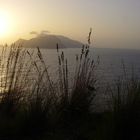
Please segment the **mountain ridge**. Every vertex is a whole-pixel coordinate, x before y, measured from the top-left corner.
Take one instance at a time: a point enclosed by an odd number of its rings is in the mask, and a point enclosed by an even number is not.
[[[43,34],[39,35],[36,37],[32,38],[28,40],[24,39],[20,39],[15,42],[14,44],[18,46],[18,45],[22,45],[23,47],[32,48],[37,47],[41,48],[56,49],[56,44],[60,45],[59,46],[59,48],[80,48],[82,47],[82,43],[78,41],[71,39],[62,35],[53,35],[44,34],[42,35]]]

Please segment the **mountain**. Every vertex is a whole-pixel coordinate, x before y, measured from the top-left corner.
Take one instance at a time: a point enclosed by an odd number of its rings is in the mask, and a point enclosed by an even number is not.
[[[82,47],[82,43],[78,41],[70,39],[70,38],[60,35],[54,35],[46,34],[42,34],[40,35],[39,35],[36,37],[29,40],[21,39],[17,40],[15,43],[15,45],[22,45],[24,47],[28,47],[32,48],[35,47],[45,48],[52,49],[56,49],[56,44],[60,45],[59,46],[59,48],[78,48]]]

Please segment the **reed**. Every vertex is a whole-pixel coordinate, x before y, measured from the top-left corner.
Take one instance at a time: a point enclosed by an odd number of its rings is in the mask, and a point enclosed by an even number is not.
[[[140,103],[140,81],[135,74],[134,69],[132,69],[132,73],[128,75],[128,73],[126,69],[124,63],[123,66],[123,73],[120,78],[119,76],[117,81],[116,81],[114,86],[110,86],[108,92],[111,96],[109,105],[110,105],[112,113],[110,120],[112,120],[112,126],[114,129],[112,133],[114,137],[112,138],[115,139],[128,139],[126,140],[133,139],[138,139],[140,138],[138,130],[139,130],[140,126]]]
[[[81,53],[76,55],[75,59],[76,63],[74,74],[72,76],[69,66],[69,60],[67,59],[63,50],[59,49],[59,44],[56,45],[56,48],[58,60],[58,79],[52,79],[49,73],[47,65],[39,48],[33,51],[25,49],[20,46],[11,45],[10,47],[6,45],[2,49],[0,57],[0,139],[59,139],[64,140],[69,138],[71,140],[77,139],[78,140],[85,139],[89,140],[94,139],[108,139],[112,140],[131,139],[140,139],[139,135],[140,123],[140,82],[132,69],[132,74],[128,76],[127,71],[123,63],[123,73],[114,84],[106,87],[106,92],[105,94],[109,96],[108,109],[101,112],[97,112],[96,107],[95,98],[98,92],[98,82],[96,70],[100,62],[99,56],[96,60],[91,58],[90,53],[90,39],[92,30],[90,30],[88,38],[88,43],[81,48]]]

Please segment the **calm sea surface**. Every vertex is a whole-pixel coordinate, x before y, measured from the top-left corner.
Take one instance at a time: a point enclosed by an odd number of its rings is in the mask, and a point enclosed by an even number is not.
[[[96,72],[97,80],[99,84],[99,93],[96,98],[96,102],[97,100],[99,104],[99,109],[104,110],[106,107],[106,101],[108,97],[106,97],[104,87],[109,84],[115,84],[115,83],[119,76],[121,78],[124,73],[124,65],[125,67],[126,75],[131,76],[133,72],[139,79],[140,77],[140,50],[136,50],[118,49],[113,49],[91,48],[90,51],[90,58],[93,58],[96,62],[98,55],[100,59],[100,62],[98,68],[97,66]],[[57,73],[58,59],[56,50],[42,49],[41,50],[42,53],[47,66],[49,66],[49,69],[48,69],[52,77],[56,77]],[[70,70],[70,74],[71,76],[74,72],[76,64],[76,55],[81,53],[81,49],[63,49],[59,52],[64,51],[65,56],[68,60],[69,70]],[[102,107],[100,106],[102,103]],[[104,107],[103,109],[103,105],[104,103]]]
[[[134,69],[134,72],[139,78],[140,74],[140,50],[136,50],[118,49],[113,49],[91,48],[90,51],[90,58],[94,59],[96,62],[98,55],[100,59],[100,63],[98,67],[97,68],[98,78],[106,81],[110,80],[122,75],[123,71],[123,65],[124,65],[128,75],[131,74]],[[45,49],[41,49],[41,51],[42,53],[47,66],[49,66],[49,69],[51,74],[55,74],[57,68],[58,60],[57,51],[55,50]],[[72,73],[75,68],[76,62],[76,55],[81,53],[81,49],[63,49],[59,52],[64,51],[65,57],[67,58],[69,67]]]
[[[112,83],[119,77],[122,77],[123,73],[123,65],[125,65],[126,72],[128,76],[132,75],[132,71],[139,79],[140,77],[140,50],[136,50],[118,49],[110,49],[94,48],[90,48],[90,52],[89,54],[90,58],[95,60],[96,62],[98,55],[100,59],[100,62],[97,68],[96,69],[96,77],[100,87],[102,95],[100,93],[98,100],[99,101],[100,99],[103,105],[104,92],[103,88],[109,83],[113,84]],[[56,78],[58,75],[58,57],[57,50],[55,49],[40,49],[42,53],[43,58],[48,68],[49,73],[53,79],[57,79]],[[69,73],[70,78],[72,78],[76,67],[76,55],[81,53],[81,49],[60,49],[59,51],[60,55],[63,50],[65,57],[68,61]],[[30,52],[35,51],[35,49],[29,49]]]

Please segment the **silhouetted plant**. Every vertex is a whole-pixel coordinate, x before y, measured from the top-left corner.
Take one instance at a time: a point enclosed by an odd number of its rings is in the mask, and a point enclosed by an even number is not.
[[[140,123],[140,83],[139,78],[138,80],[136,75],[135,75],[133,70],[132,69],[132,74],[130,75],[127,74],[127,69],[126,71],[125,66],[123,63],[123,74],[115,83],[114,89],[111,85],[110,88],[109,93],[111,93],[110,105],[112,108],[111,107],[112,113],[112,118],[114,130],[114,139],[128,139],[126,140],[133,139],[139,139],[140,137],[139,135]]]

